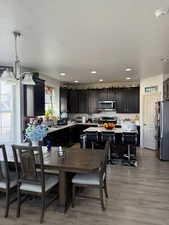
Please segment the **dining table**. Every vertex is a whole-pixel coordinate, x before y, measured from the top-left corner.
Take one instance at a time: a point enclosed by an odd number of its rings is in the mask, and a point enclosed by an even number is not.
[[[57,211],[65,213],[69,207],[69,206],[71,202],[71,180],[74,174],[77,173],[95,173],[99,168],[104,158],[104,150],[91,149],[87,149],[73,148],[63,148],[64,156],[60,157],[58,153],[58,148],[56,147],[52,147],[50,151],[43,151],[44,167],[48,172],[56,170],[58,171],[59,181],[59,197],[57,205]],[[14,164],[14,160],[12,150],[8,150],[7,153],[8,161],[10,164]],[[0,155],[0,160],[2,160],[1,157]]]

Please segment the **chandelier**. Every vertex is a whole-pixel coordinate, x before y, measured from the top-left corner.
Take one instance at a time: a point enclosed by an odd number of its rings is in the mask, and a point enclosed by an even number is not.
[[[10,69],[9,68],[5,70],[2,74],[0,78],[0,81],[2,81],[12,85],[16,85],[20,80],[23,85],[35,85],[35,82],[33,81],[32,74],[31,72],[22,72],[21,69],[21,62],[18,55],[17,43],[18,39],[21,35],[21,33],[16,31],[15,31],[13,32],[15,43],[15,59],[13,67],[13,71]]]

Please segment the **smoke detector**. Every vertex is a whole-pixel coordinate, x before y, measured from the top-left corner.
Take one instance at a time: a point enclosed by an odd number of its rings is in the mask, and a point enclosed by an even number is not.
[[[157,18],[159,18],[161,16],[167,15],[169,12],[169,8],[160,8],[156,10],[155,11],[154,13]]]

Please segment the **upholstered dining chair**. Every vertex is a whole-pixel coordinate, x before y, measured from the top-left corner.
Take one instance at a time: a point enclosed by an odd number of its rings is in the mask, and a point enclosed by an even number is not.
[[[16,174],[15,172],[11,172],[9,169],[8,161],[7,156],[5,145],[0,145],[0,192],[2,192],[6,194],[6,202],[5,217],[8,217],[9,208],[11,203],[15,200],[16,200],[16,198],[11,199],[11,195],[12,189],[16,188],[17,184]]]
[[[17,215],[15,216],[19,217],[20,215],[20,211],[21,205],[27,197],[27,195],[33,195],[41,197],[41,204],[42,210],[41,212],[40,223],[43,223],[45,210],[49,204],[53,202],[56,199],[57,195],[49,202],[47,204],[46,200],[46,196],[48,192],[58,184],[59,180],[57,175],[46,174],[44,171],[44,163],[43,156],[42,147],[21,146],[13,145],[12,147],[13,151],[16,169],[17,175]],[[21,194],[25,194],[25,196],[22,200],[21,195]]]
[[[100,201],[101,203],[102,210],[105,210],[104,200],[103,191],[104,190],[106,198],[108,198],[107,186],[106,177],[107,158],[107,156],[109,149],[110,142],[108,140],[105,145],[104,154],[103,160],[100,166],[100,167],[96,173],[88,174],[90,173],[79,173],[75,175],[72,179],[72,207],[76,206],[75,205],[75,199],[76,191],[76,187],[90,187],[99,189],[99,196],[98,198],[86,196],[80,196],[82,197],[95,199]]]

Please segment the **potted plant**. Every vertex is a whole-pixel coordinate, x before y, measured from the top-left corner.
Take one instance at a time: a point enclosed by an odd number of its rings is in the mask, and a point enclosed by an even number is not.
[[[42,141],[44,137],[48,136],[47,135],[47,132],[48,128],[44,125],[37,124],[37,123],[38,122],[34,121],[27,124],[27,126],[28,126],[25,131],[25,133],[26,139],[32,142],[32,146],[37,146],[39,145],[39,141]]]

